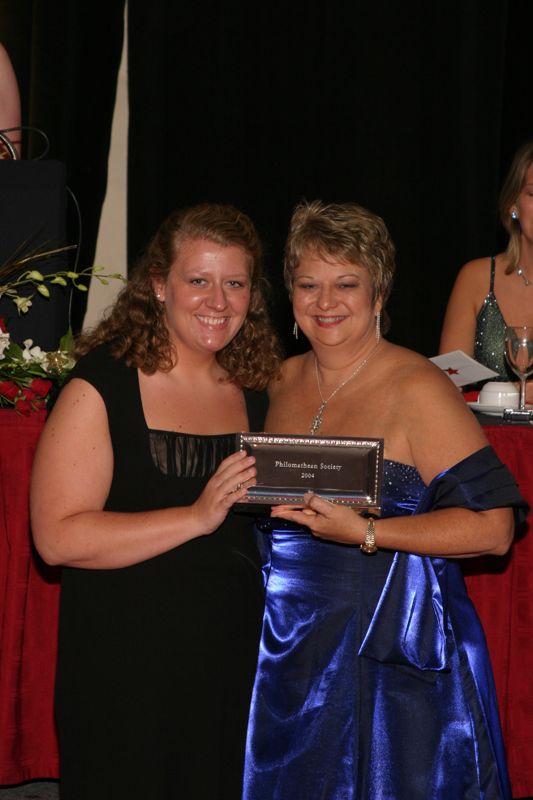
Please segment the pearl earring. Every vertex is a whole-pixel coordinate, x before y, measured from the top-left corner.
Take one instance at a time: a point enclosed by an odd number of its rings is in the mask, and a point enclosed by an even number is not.
[[[514,220],[518,220],[519,216],[517,211],[515,208],[511,213],[511,218]]]

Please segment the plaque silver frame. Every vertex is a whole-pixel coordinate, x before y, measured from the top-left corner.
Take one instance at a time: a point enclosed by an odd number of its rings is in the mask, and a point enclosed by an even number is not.
[[[343,437],[326,437],[263,433],[243,433],[237,434],[237,447],[256,457],[257,484],[249,488],[247,494],[239,503],[261,505],[302,504],[304,494],[310,490],[332,502],[354,507],[380,509],[383,471],[383,439]],[[354,466],[349,475],[343,474],[341,482],[328,480],[334,472],[346,471],[350,466]],[[274,463],[269,467],[264,465],[270,460]],[[276,481],[271,479],[275,471]]]

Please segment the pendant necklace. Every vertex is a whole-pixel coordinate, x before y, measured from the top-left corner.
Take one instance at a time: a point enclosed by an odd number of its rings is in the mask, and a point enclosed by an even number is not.
[[[321,387],[318,369],[318,362],[315,354],[314,358],[316,381],[321,403],[315,416],[311,424],[309,431],[310,435],[315,435],[319,430],[322,424],[322,420],[324,412],[328,404],[338,392],[354,378],[364,367],[379,347],[379,342],[365,359],[358,365],[352,373],[339,384],[327,398],[324,398]]]
[[[517,275],[521,277],[526,287],[532,285],[533,283],[526,275],[522,267],[518,266],[517,265],[517,270],[516,268]]]

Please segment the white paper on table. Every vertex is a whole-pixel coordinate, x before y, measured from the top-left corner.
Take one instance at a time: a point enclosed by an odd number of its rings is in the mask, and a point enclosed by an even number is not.
[[[499,377],[497,372],[486,367],[460,350],[457,350],[430,358],[430,361],[443,370],[457,386],[463,386],[490,378]]]

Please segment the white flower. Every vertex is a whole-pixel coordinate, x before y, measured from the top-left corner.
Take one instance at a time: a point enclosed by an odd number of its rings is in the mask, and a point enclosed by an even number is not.
[[[0,360],[5,358],[4,351],[9,347],[10,343],[10,337],[9,333],[0,331]]]
[[[17,296],[12,299],[18,309],[19,313],[27,313],[32,304],[32,302],[29,298]]]
[[[23,358],[26,362],[32,361],[41,364],[46,360],[47,354],[41,350],[41,348],[37,346],[32,347],[34,341],[30,339],[26,339],[23,343],[24,345],[24,349],[22,354]]]

